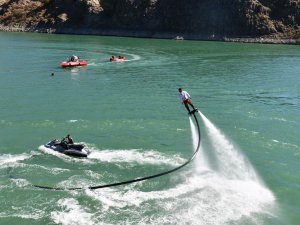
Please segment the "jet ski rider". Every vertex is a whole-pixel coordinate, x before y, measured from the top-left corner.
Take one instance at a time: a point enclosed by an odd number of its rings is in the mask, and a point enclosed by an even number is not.
[[[66,137],[66,138],[68,141],[69,146],[70,144],[74,144],[73,140],[70,134],[69,133]]]
[[[73,140],[70,134],[69,133],[66,137],[61,140],[61,144],[65,149],[69,149],[69,145],[70,145],[74,144]]]

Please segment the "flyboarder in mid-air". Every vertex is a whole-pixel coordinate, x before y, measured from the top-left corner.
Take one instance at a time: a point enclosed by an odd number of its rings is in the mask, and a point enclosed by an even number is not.
[[[190,115],[196,112],[197,111],[199,110],[196,108],[195,108],[190,99],[191,99],[191,97],[188,92],[187,92],[183,90],[181,89],[183,88],[179,88],[178,91],[179,91],[179,95],[180,99],[182,102],[182,104],[184,104]],[[188,105],[192,105],[191,106],[193,109],[193,111],[190,110]]]

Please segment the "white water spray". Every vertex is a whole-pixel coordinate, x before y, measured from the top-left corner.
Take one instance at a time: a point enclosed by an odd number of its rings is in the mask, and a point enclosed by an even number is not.
[[[209,166],[207,162],[208,161],[206,156],[202,153],[204,152],[202,147],[200,143],[200,149],[197,156],[197,160],[194,161],[196,161],[197,171],[201,172],[205,171],[210,170]],[[197,149],[196,150],[198,143],[198,132],[194,123],[193,122],[192,117],[189,117],[189,119],[191,130],[193,146],[193,150],[196,151]]]
[[[275,199],[272,193],[256,178],[257,176],[251,165],[232,143],[206,118],[200,114],[205,124],[208,134],[202,132],[201,146],[197,156],[193,163],[196,168],[195,170],[187,169],[172,176],[184,176],[184,182],[176,183],[170,187],[159,189],[152,188],[145,191],[142,187],[144,183],[137,183],[133,185],[129,185],[124,188],[116,189],[86,190],[86,195],[93,200],[101,202],[95,206],[100,213],[92,216],[97,217],[95,221],[103,221],[104,224],[110,224],[112,215],[119,215],[114,218],[114,223],[123,224],[125,218],[129,223],[148,224],[189,224],[193,225],[199,224],[203,225],[220,224],[271,224],[265,222],[265,218],[275,217],[273,209],[275,205]],[[54,221],[68,225],[74,222],[73,217],[74,213],[82,211],[83,207],[73,207],[61,213],[56,213],[51,215]],[[189,120],[191,128],[193,148],[190,152],[195,151],[198,144],[198,133],[192,116]],[[93,224],[94,221],[87,210],[83,211],[85,218]],[[217,161],[219,167],[214,167],[210,165],[213,161]],[[214,156],[208,161],[210,151]],[[152,183],[145,182],[145,186]]]
[[[193,122],[191,117],[189,117],[189,120],[191,129],[192,137],[193,145],[193,149],[196,150],[198,142],[198,137],[196,127]]]
[[[204,123],[207,133],[206,140],[201,140],[201,146],[199,154],[195,161],[196,166],[194,180],[198,182],[201,188],[201,192],[193,197],[199,200],[193,207],[197,209],[205,215],[204,224],[225,224],[231,221],[240,221],[243,217],[248,218],[253,222],[257,223],[259,219],[251,216],[254,213],[262,213],[274,216],[275,202],[275,198],[273,194],[262,182],[250,163],[235,145],[199,111],[199,113]],[[194,147],[198,139],[197,132],[192,119],[190,117],[191,130]],[[202,145],[204,141],[207,142],[206,145]],[[264,210],[267,206],[268,210]],[[195,213],[195,216],[199,213]]]
[[[214,150],[218,170],[217,172],[227,178],[232,179],[249,179],[257,182],[260,180],[257,175],[254,169],[245,157],[239,150],[232,141],[225,137],[225,135],[221,133],[221,131],[217,128],[199,111],[199,113],[207,129],[209,138]]]

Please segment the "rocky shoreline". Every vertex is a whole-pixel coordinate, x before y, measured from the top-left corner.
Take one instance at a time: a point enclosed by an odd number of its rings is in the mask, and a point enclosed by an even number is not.
[[[157,38],[181,40],[194,40],[217,41],[251,43],[284,44],[300,44],[300,1],[290,0],[275,1],[271,0],[247,0],[243,1],[229,0],[186,0],[149,0],[145,1],[135,0],[31,0],[0,0],[0,31],[15,32],[31,32],[65,34],[95,35],[137,37],[144,38]]]
[[[138,31],[110,30],[110,29],[105,30],[87,29],[82,29],[66,28],[62,29],[52,28],[30,28],[23,26],[6,26],[0,25],[0,31],[5,32],[30,32],[37,33],[60,34],[88,35],[111,36],[127,37],[144,38],[171,39],[178,40],[187,40],[210,41],[237,42],[242,43],[249,43],[272,44],[283,44],[300,45],[300,39],[290,39],[276,38],[267,36],[261,37],[232,37],[210,36],[190,34],[178,34],[167,32],[160,32]]]
[[[284,44],[299,45],[300,43],[300,39],[277,39],[270,37],[259,37],[255,38],[224,38],[224,41],[227,42],[234,42],[249,43],[253,43],[270,44]]]

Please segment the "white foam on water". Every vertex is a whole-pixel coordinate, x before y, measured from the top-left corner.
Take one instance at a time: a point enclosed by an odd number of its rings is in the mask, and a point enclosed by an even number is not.
[[[154,150],[131,149],[107,150],[100,150],[95,147],[90,146],[86,143],[80,143],[85,145],[90,152],[87,159],[72,157],[52,150],[47,148],[43,144],[37,148],[42,152],[58,157],[68,162],[75,162],[83,164],[96,164],[100,162],[115,163],[139,164],[158,165],[169,165],[174,167],[179,165],[185,162],[187,160],[177,155],[171,155],[164,154]]]
[[[292,121],[288,121],[288,120],[284,118],[273,117],[269,118],[272,120],[276,120],[286,122],[294,122]]]
[[[207,162],[207,158],[206,155],[203,154],[203,151],[202,146],[200,141],[200,149],[196,157],[197,160],[195,160],[196,162],[197,170],[202,172],[205,171],[209,171],[210,169],[210,168]],[[193,151],[197,151],[196,150],[198,143],[198,136],[199,138],[198,132],[194,123],[191,117],[189,117],[189,120],[191,129],[192,137],[193,147]],[[201,139],[201,136],[200,137]]]
[[[83,189],[90,186],[96,185],[90,178],[91,176],[88,177],[79,175],[73,175],[62,181],[56,184],[55,186],[60,188],[77,187],[83,188]],[[100,174],[99,177],[101,176]]]
[[[205,175],[199,176],[198,174],[190,177],[183,183],[173,188],[160,191],[155,191],[145,192],[137,190],[133,187],[126,191],[117,191],[113,189],[90,190],[86,190],[86,194],[94,200],[101,202],[101,211],[109,216],[112,213],[121,214],[125,210],[132,210],[132,215],[137,212],[140,213],[139,217],[144,219],[145,222],[140,224],[163,224],[164,221],[168,221],[172,224],[225,224],[231,221],[237,221],[246,216],[250,217],[254,213],[261,213],[274,199],[272,194],[266,189],[254,182],[249,181],[245,182],[238,180],[228,180],[212,173],[206,173]],[[132,218],[128,215],[128,221],[134,220],[134,215]],[[153,213],[149,206],[150,204],[155,209]],[[154,218],[148,216],[155,214]]]
[[[151,200],[159,200],[176,199],[187,192],[186,183],[177,186],[177,187],[161,191],[154,191],[146,192],[140,191],[135,189],[135,185],[133,185],[129,189],[118,192],[110,188],[106,189],[92,190],[87,189],[86,191],[87,195],[91,197],[100,201],[103,205],[106,210],[110,209],[111,207],[122,208],[135,206],[136,207],[140,207],[144,203]],[[196,188],[201,188],[201,186],[197,185],[192,185]],[[193,180],[189,179],[189,181],[194,182]]]
[[[42,218],[45,217],[45,211],[41,209],[39,209],[33,208],[28,206],[28,207],[25,208],[21,207],[12,207],[12,209],[8,212],[0,212],[0,218],[10,218],[12,217],[17,218],[32,219],[37,220]]]
[[[213,150],[215,154],[218,166],[218,170],[217,172],[221,175],[226,177],[230,179],[238,179],[245,180],[249,179],[254,181],[261,182],[259,177],[250,163],[247,159],[241,152],[235,144],[231,141],[216,127],[199,111],[199,113],[206,127],[208,132],[208,136],[213,147]]]
[[[15,182],[16,186],[21,187],[25,187],[31,184],[25,179],[11,179],[14,184]]]
[[[251,164],[234,143],[231,141],[200,112],[199,112],[208,133],[207,138],[212,147],[201,146],[198,154],[193,162],[184,169],[167,176],[181,176],[183,182],[162,190],[151,189],[147,191],[140,190],[144,186],[151,185],[151,180],[115,188],[108,188],[96,190],[86,189],[83,193],[97,203],[92,207],[73,198],[63,198],[58,200],[56,209],[51,212],[50,218],[57,224],[70,225],[84,224],[89,225],[115,223],[120,218],[126,218],[126,221],[118,221],[124,224],[198,224],[202,225],[223,224],[243,224],[243,220],[250,224],[262,224],[262,217],[276,217],[276,200],[273,194],[263,183]],[[154,150],[131,149],[107,150],[93,149],[87,160],[96,159],[96,163],[100,161],[112,163],[156,164],[165,164],[177,166],[187,161],[179,156],[170,156]],[[58,184],[58,186],[82,186],[90,183],[89,178],[83,178],[75,175],[67,180]],[[31,155],[23,154],[19,155],[0,155],[0,164],[10,164],[31,157]],[[191,140],[193,144],[191,154],[195,151],[198,144],[198,133],[193,120],[190,116],[189,120],[191,128]],[[47,149],[43,146],[39,146],[40,150],[67,160],[74,160],[73,158]],[[214,167],[208,159],[208,151],[213,151],[218,167]],[[86,176],[101,180],[101,174],[86,170]],[[14,179],[13,182],[20,187],[29,185],[26,180]],[[80,192],[76,192],[76,196],[81,196]],[[42,215],[36,214],[37,219]],[[74,159],[80,161],[83,159]]]
[[[0,155],[0,163],[1,165],[9,163],[13,163],[27,159],[31,157],[33,155],[31,155],[24,153],[22,154],[16,155],[8,154]]]
[[[78,122],[78,120],[69,120],[66,122],[73,123]]]
[[[228,220],[235,220],[240,218],[243,216],[250,216],[254,213],[262,213],[273,214],[276,207],[276,200],[273,194],[265,185],[251,164],[235,144],[231,141],[217,128],[199,111],[199,113],[208,131],[208,136],[213,147],[212,150],[214,151],[218,165],[218,168],[207,174],[204,182],[211,188],[218,190],[219,195],[225,204],[221,204],[225,211],[229,209],[232,213],[227,216]],[[269,210],[264,209],[267,204]],[[199,175],[201,175],[198,170]]]
[[[126,55],[128,55],[132,57],[133,58],[129,59],[126,58],[125,61],[136,61],[141,59],[141,56],[134,54],[130,54],[126,53]]]
[[[9,218],[13,217],[18,218],[29,219],[33,219],[37,220],[43,217],[44,216],[39,214],[35,214],[19,213],[9,214],[5,213],[1,212],[3,213],[0,213],[0,218],[6,218],[10,217]]]
[[[138,224],[199,224],[203,225],[222,224],[242,224],[246,222],[248,224],[263,224],[263,218],[272,218],[276,217],[276,200],[273,194],[262,182],[250,163],[237,147],[233,144],[209,121],[203,116],[205,125],[209,133],[210,140],[213,147],[210,151],[214,151],[219,167],[214,168],[206,158],[208,149],[201,147],[199,154],[193,163],[194,167],[192,170],[184,171],[172,176],[184,176],[185,182],[164,190],[144,191],[139,190],[138,184],[132,185],[117,189],[111,188],[95,190],[85,190],[85,193],[92,199],[100,202],[100,209],[104,216],[103,220],[109,221],[110,216],[115,214],[126,217],[127,221],[136,221],[140,219]],[[194,148],[197,147],[198,139],[197,131],[193,121],[190,119],[192,138]],[[152,180],[141,183],[145,185]]]
[[[55,167],[51,168],[53,167],[48,167],[37,164],[28,164],[25,166],[31,168],[35,168],[39,170],[44,170],[51,173],[51,174],[55,175],[62,174],[62,173],[70,171],[70,169],[67,169]]]
[[[70,69],[72,75],[79,75],[79,73],[80,69],[76,67],[74,67]]]
[[[92,213],[88,212],[88,209],[80,205],[80,203],[76,200],[72,198],[63,198],[58,201],[57,204],[60,209],[55,211],[51,212],[51,218],[56,224],[71,225],[90,225],[101,224],[93,219],[94,215]]]
[[[88,63],[88,66],[94,66],[98,65],[94,62],[90,62],[92,63]]]
[[[19,164],[19,161],[25,160],[31,158],[32,156],[32,155],[24,153],[22,154],[15,155],[11,154],[8,154],[0,155],[0,168],[4,168]]]
[[[44,153],[56,156],[62,158],[70,158],[70,157],[66,155],[56,151],[49,149],[43,145],[42,145],[38,147],[38,151],[39,150]]]
[[[96,159],[102,162],[117,163],[127,163],[148,164],[152,164],[156,165],[165,164],[175,166],[177,166],[183,163],[187,159],[184,159],[177,155],[172,155],[171,157],[168,155],[152,150],[131,149],[117,150],[103,150],[99,151],[94,149],[95,150],[91,150],[91,152],[88,156],[89,159]]]

